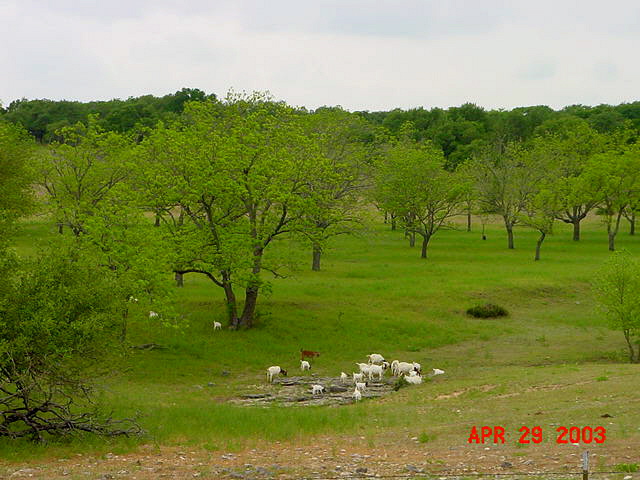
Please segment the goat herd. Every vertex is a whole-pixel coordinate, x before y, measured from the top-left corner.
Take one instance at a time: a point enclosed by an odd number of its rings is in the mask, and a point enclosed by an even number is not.
[[[423,380],[421,365],[415,362],[403,362],[395,360],[390,363],[386,361],[382,355],[376,353],[368,355],[368,363],[356,363],[360,371],[352,373],[351,377],[355,387],[352,396],[355,401],[361,400],[362,396],[362,392],[366,390],[368,384],[365,377],[372,382],[376,376],[378,381],[381,381],[386,371],[390,370],[393,376],[398,377],[402,377],[408,384],[421,384]],[[320,356],[318,352],[305,350],[301,350],[300,368],[303,372],[311,369],[311,365],[309,361],[304,359]],[[280,375],[287,376],[287,371],[279,366],[272,366],[267,369],[267,381],[271,383]],[[323,385],[315,384],[311,386],[313,395],[323,395],[325,388]],[[341,372],[340,378],[342,383],[348,383],[350,377],[346,372]],[[431,377],[445,373],[443,370],[434,368],[428,376]]]

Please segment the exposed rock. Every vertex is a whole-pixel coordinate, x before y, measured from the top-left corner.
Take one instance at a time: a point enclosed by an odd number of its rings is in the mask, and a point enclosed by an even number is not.
[[[348,390],[347,388],[342,386],[336,385],[330,385],[328,388],[328,392],[333,393],[338,393],[347,392]]]
[[[298,404],[311,405],[339,405],[350,404],[354,402],[353,395],[353,384],[341,384],[340,378],[332,377],[295,376],[286,378],[278,378],[271,384],[259,384],[252,387],[252,391],[240,395],[240,399],[230,400],[234,403],[251,406],[265,406],[274,402],[285,406]],[[391,393],[394,382],[394,378],[383,378],[382,380],[368,383],[367,389],[363,393],[363,399],[378,397]],[[325,393],[313,396],[309,394],[313,384],[325,385]],[[266,393],[255,393],[256,389]]]
[[[411,464],[407,464],[405,467],[405,471],[406,470],[413,473],[424,473],[424,469],[417,467],[416,466]]]

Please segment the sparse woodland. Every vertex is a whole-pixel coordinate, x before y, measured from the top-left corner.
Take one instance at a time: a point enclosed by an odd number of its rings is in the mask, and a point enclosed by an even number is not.
[[[442,109],[352,113],[333,106],[310,111],[275,101],[266,94],[230,94],[222,99],[195,89],[185,89],[173,95],[87,103],[19,100],[0,112],[0,355],[0,436],[36,438],[75,430],[114,434],[134,434],[141,430],[134,422],[122,424],[93,412],[88,398],[92,382],[126,355],[130,325],[142,305],[160,313],[161,326],[178,329],[182,319],[174,300],[176,287],[192,276],[200,276],[215,286],[216,302],[223,302],[225,318],[215,317],[234,331],[255,328],[264,296],[277,295],[277,280],[300,268],[277,244],[304,251],[310,268],[321,276],[336,236],[370,236],[371,226],[385,220],[416,263],[433,261],[432,252],[443,247],[434,241],[445,230],[464,229],[455,217],[468,219],[493,217],[500,219],[506,235],[505,250],[517,249],[519,227],[535,231],[537,240],[530,261],[546,262],[543,245],[559,222],[570,225],[576,248],[583,239],[582,222],[589,216],[598,216],[609,240],[601,248],[616,251],[616,240],[622,232],[634,234],[640,203],[640,102],[615,106],[571,106],[559,111],[542,106],[490,112],[472,104]],[[611,324],[625,335],[631,363],[640,361],[637,346],[639,299],[637,263],[616,261],[603,271],[597,289]],[[15,228],[26,215],[40,215],[59,232],[53,248],[24,258],[12,251]],[[615,294],[623,291],[629,298],[616,307]]]

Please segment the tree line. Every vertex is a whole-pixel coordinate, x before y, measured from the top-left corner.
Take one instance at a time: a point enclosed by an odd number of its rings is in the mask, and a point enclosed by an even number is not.
[[[536,136],[561,132],[579,125],[587,126],[599,133],[610,133],[622,129],[640,131],[640,101],[615,105],[601,105],[595,106],[573,105],[557,110],[544,105],[538,106],[519,107],[509,110],[487,110],[470,102],[446,109],[436,107],[430,108],[395,109],[388,111],[358,111],[353,114],[362,118],[373,127],[383,128],[390,136],[398,136],[404,124],[410,121],[414,126],[413,136],[415,140],[429,140],[443,151],[447,167],[453,169],[489,144],[529,141]],[[202,102],[217,98],[215,94],[205,92],[196,88],[184,88],[179,91],[160,97],[150,95],[105,101],[79,102],[75,101],[38,99],[31,100],[25,99],[15,100],[4,108],[0,104],[0,116],[11,122],[20,124],[40,142],[48,143],[56,139],[55,132],[61,128],[81,122],[87,125],[91,115],[98,115],[98,122],[103,129],[122,133],[134,132],[141,137],[160,120],[166,121],[174,119],[183,112],[185,103],[192,101]]]

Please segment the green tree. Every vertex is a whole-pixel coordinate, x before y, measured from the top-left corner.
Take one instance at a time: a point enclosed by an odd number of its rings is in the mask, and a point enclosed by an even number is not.
[[[538,157],[527,154],[521,144],[509,144],[504,150],[497,148],[488,149],[475,157],[472,164],[476,177],[476,189],[481,212],[499,214],[503,219],[508,238],[508,248],[513,250],[514,246],[513,228],[522,220],[525,209],[528,203],[537,191],[538,183],[546,173],[543,167],[532,161]]]
[[[341,109],[326,109],[320,109],[306,117],[307,129],[327,162],[326,174],[311,179],[311,188],[316,199],[313,211],[306,212],[305,218],[307,222],[301,231],[312,243],[312,271],[320,271],[321,256],[329,240],[338,235],[354,233],[362,225],[363,193],[369,181],[370,159],[364,141],[371,130],[362,119]]]
[[[37,167],[38,183],[47,193],[46,201],[51,212],[62,230],[62,226],[68,226],[77,236],[85,231],[86,219],[94,215],[100,205],[113,195],[114,189],[126,179],[129,174],[127,160],[132,144],[131,139],[116,133],[103,131],[98,125],[96,118],[91,118],[88,127],[80,123],[63,129],[57,133],[63,139],[61,143],[55,142],[40,155]]]
[[[6,231],[15,220],[30,211],[34,207],[30,184],[33,180],[33,173],[29,166],[35,150],[33,143],[24,130],[19,127],[0,120],[0,233],[0,240],[6,235]]]
[[[595,208],[599,199],[598,193],[593,184],[582,174],[590,158],[606,150],[607,144],[606,139],[592,130],[583,123],[579,123],[572,128],[564,131],[560,134],[551,134],[535,138],[532,143],[532,152],[541,158],[541,162],[548,166],[549,179],[548,186],[554,193],[558,208],[556,218],[561,221],[573,225],[573,241],[579,241],[581,221]]]
[[[598,273],[594,282],[594,289],[597,300],[604,311],[611,327],[622,331],[628,348],[630,362],[635,363],[640,362],[640,345],[638,339],[640,332],[640,266],[635,258],[625,251],[614,253]]]
[[[600,212],[604,219],[607,229],[609,250],[615,251],[615,238],[619,230],[621,220],[629,207],[633,204],[640,193],[640,145],[636,144],[629,146],[625,146],[622,152],[613,150],[596,156],[589,162],[584,172],[585,180],[595,187],[599,194]]]
[[[326,175],[328,165],[315,143],[305,133],[301,113],[282,103],[276,103],[263,94],[244,96],[231,94],[223,102],[191,103],[187,105],[182,123],[165,129],[161,128],[143,143],[144,176],[140,181],[148,204],[163,205],[166,212],[171,213],[167,222],[176,247],[176,262],[181,264],[181,271],[202,273],[224,289],[232,328],[252,327],[260,290],[270,286],[263,278],[263,271],[277,273],[277,264],[266,253],[277,238],[301,232],[307,214],[317,208],[319,197],[312,188],[314,180]],[[238,315],[234,289],[236,285],[244,286],[245,298],[242,312]],[[184,212],[182,225],[177,211]]]
[[[405,136],[405,138],[392,147],[377,169],[377,183],[383,205],[390,211],[398,212],[404,223],[406,231],[422,236],[421,258],[427,258],[428,246],[431,239],[446,223],[449,218],[458,214],[464,197],[464,187],[456,175],[445,170],[443,152],[431,143],[418,143]]]
[[[527,202],[519,219],[521,224],[531,227],[538,231],[540,235],[537,240],[534,261],[540,260],[540,253],[542,245],[547,235],[551,234],[553,230],[553,225],[559,210],[557,197],[551,189],[543,187],[538,193],[528,198]]]

